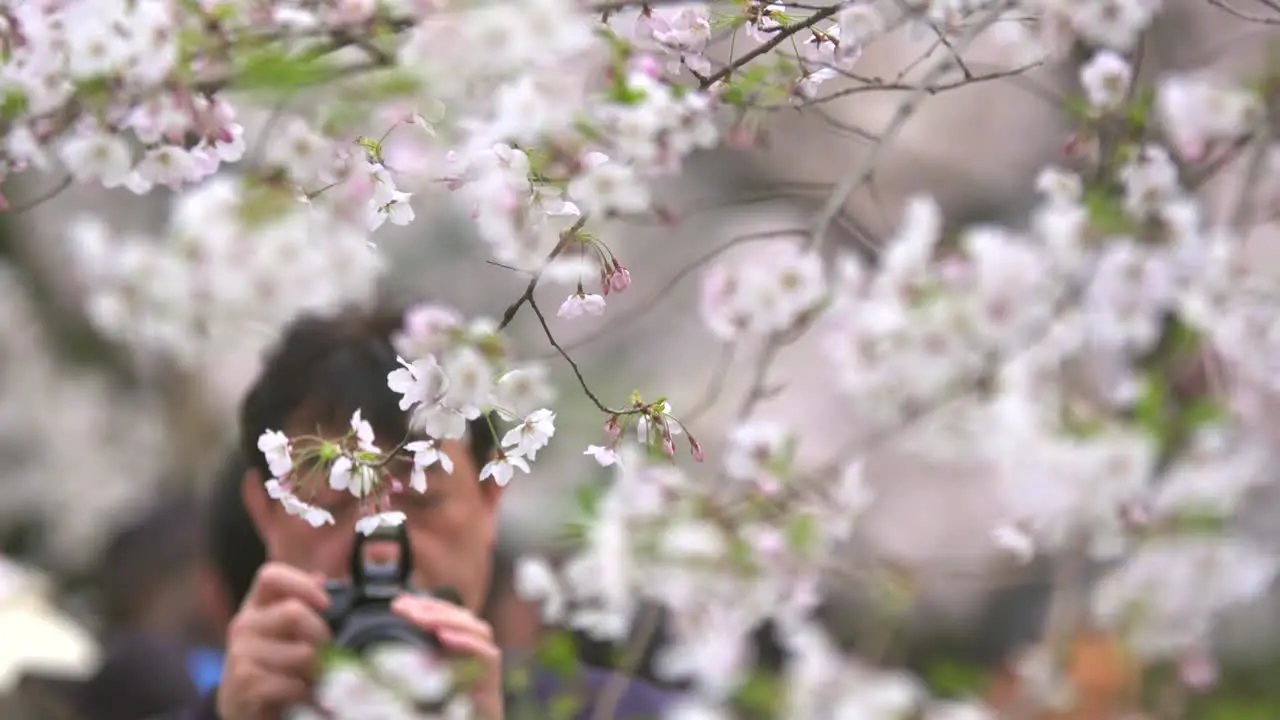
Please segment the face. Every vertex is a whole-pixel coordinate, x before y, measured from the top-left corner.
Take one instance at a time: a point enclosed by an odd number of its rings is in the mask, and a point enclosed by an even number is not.
[[[479,469],[464,441],[447,441],[441,446],[454,462],[452,475],[436,466],[429,470],[426,493],[409,490],[393,495],[393,509],[406,513],[405,528],[413,556],[412,586],[423,591],[446,585],[457,590],[470,610],[479,612],[488,589],[496,532],[496,512],[502,489],[492,482],[478,482]],[[246,474],[242,489],[243,501],[264,542],[269,560],[283,562],[306,571],[323,573],[328,579],[349,579],[355,524],[360,515],[358,500],[348,492],[331,490],[322,474],[302,479],[298,495],[331,512],[336,523],[315,529],[301,519],[289,516],[281,505],[267,496],[261,475],[255,469]],[[390,543],[366,543],[366,552],[386,552]],[[407,489],[408,465],[395,472]]]

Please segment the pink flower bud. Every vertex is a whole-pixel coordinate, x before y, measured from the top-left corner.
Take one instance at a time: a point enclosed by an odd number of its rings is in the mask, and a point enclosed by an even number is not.
[[[337,18],[340,23],[361,23],[371,18],[376,8],[376,2],[372,0],[341,0],[337,9]]]
[[[1152,519],[1149,509],[1141,503],[1134,502],[1123,505],[1120,510],[1120,516],[1123,523],[1131,529],[1142,529],[1149,525]]]
[[[1084,143],[1081,137],[1077,133],[1072,133],[1064,143],[1062,151],[1065,156],[1070,157],[1080,157],[1084,152]]]
[[[1207,691],[1215,685],[1218,679],[1218,668],[1216,662],[1208,653],[1201,651],[1193,651],[1180,657],[1177,664],[1179,677],[1188,688],[1200,692]]]
[[[672,439],[669,435],[663,438],[663,452],[669,457],[673,457],[675,453],[675,447]]]
[[[757,143],[757,137],[755,132],[750,128],[744,125],[738,125],[732,129],[726,139],[726,145],[733,149],[751,149],[755,147]]]
[[[693,436],[688,436],[688,439],[690,446],[691,453],[696,462],[702,463],[705,458],[704,450],[698,441]]]
[[[607,436],[611,439],[615,440],[621,435],[621,429],[618,423],[617,416],[610,416],[605,425],[604,429]]]
[[[636,57],[634,61],[634,67],[635,71],[654,79],[659,79],[662,74],[662,68],[660,63],[655,57],[646,54]]]
[[[1178,153],[1186,162],[1194,164],[1199,163],[1206,159],[1208,152],[1207,144],[1202,141],[1198,140],[1189,141],[1181,143],[1177,148]]]
[[[615,262],[614,272],[609,277],[611,287],[614,292],[623,292],[628,288],[631,282],[631,277],[629,271],[620,264]]]

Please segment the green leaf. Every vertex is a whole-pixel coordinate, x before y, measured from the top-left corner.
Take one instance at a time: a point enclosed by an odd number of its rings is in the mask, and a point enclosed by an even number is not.
[[[337,77],[341,69],[326,57],[306,57],[288,53],[278,48],[265,48],[250,51],[244,56],[232,83],[233,87],[243,90],[278,91],[293,91],[324,84]]]
[[[1127,110],[1127,118],[1132,128],[1139,131],[1146,127],[1151,109],[1154,103],[1155,95],[1154,88],[1141,88]]]
[[[771,70],[763,65],[757,64],[741,69],[729,79],[721,97],[722,101],[729,105],[742,106],[747,105],[753,98],[768,82],[771,76]]]
[[[1204,720],[1273,720],[1280,715],[1280,708],[1274,703],[1270,703],[1251,698],[1233,697],[1218,697],[1208,702],[1198,715]]]
[[[359,655],[351,651],[332,645],[327,645],[320,649],[318,660],[320,666],[326,668],[332,668],[344,665],[361,664],[361,659]]]
[[[1167,399],[1167,389],[1163,378],[1157,372],[1149,372],[1144,375],[1142,382],[1142,390],[1134,410],[1134,418],[1141,428],[1158,441],[1162,441],[1166,438],[1168,421],[1166,417]]]
[[[107,94],[112,90],[110,77],[104,75],[87,78],[80,80],[75,83],[75,91],[78,96],[98,96]]]
[[[577,669],[577,649],[571,633],[560,631],[549,634],[537,649],[536,655],[542,666],[559,676],[565,678],[575,676]]]
[[[321,123],[321,129],[328,134],[337,135],[347,134],[351,129],[359,127],[368,120],[369,111],[367,107],[357,103],[337,103],[329,111]]]
[[[757,672],[743,684],[733,698],[733,705],[740,708],[747,717],[777,717],[782,709],[785,694],[782,682],[778,678]]]
[[[365,150],[372,162],[381,164],[383,160],[382,147],[379,142],[371,138],[361,136],[358,141],[358,145]]]
[[[0,103],[0,121],[7,122],[17,119],[26,113],[29,104],[28,97],[24,93],[13,90],[6,90]]]
[[[1220,513],[1207,510],[1184,509],[1176,514],[1170,522],[1174,532],[1178,534],[1201,535],[1219,535],[1226,531],[1228,519],[1224,517]]]
[[[948,658],[940,658],[929,663],[922,674],[926,684],[935,695],[950,698],[969,696],[980,693],[986,682],[983,672],[978,668],[962,662]]]
[[[804,555],[814,548],[817,538],[817,524],[814,516],[807,514],[793,516],[788,524],[786,533],[788,548],[796,554]]]
[[[244,198],[239,207],[241,221],[248,226],[257,226],[273,222],[296,206],[297,201],[289,191],[279,186],[264,182],[258,182],[244,194]]]
[[[507,690],[516,695],[522,694],[530,690],[532,686],[532,677],[527,667],[514,667],[503,675],[504,684]]]
[[[576,545],[580,544],[585,541],[588,533],[589,527],[585,522],[575,521],[570,521],[563,524],[557,536],[560,541]]]
[[[623,76],[617,75],[608,95],[609,100],[617,104],[629,106],[639,105],[646,99],[647,95],[642,89],[632,87],[628,84]]]
[[[1226,409],[1222,403],[1211,397],[1200,397],[1187,406],[1183,412],[1181,420],[1187,429],[1194,430],[1218,424],[1224,421],[1226,417]]]
[[[417,75],[403,70],[391,69],[374,74],[363,77],[361,92],[376,99],[385,99],[417,94],[423,90],[423,81]]]
[[[577,717],[584,704],[583,699],[579,693],[563,692],[552,698],[548,712],[550,720],[571,720]]]
[[[1119,235],[1132,233],[1135,224],[1124,211],[1121,199],[1115,194],[1100,188],[1090,187],[1085,190],[1084,201],[1092,227],[1101,233]]]
[[[579,511],[585,516],[589,518],[594,517],[604,490],[602,486],[593,483],[589,483],[578,486],[574,491],[576,504]]]

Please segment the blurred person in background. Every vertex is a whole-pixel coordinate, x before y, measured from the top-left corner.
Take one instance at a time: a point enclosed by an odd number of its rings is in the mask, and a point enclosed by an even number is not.
[[[241,503],[240,497],[241,481],[251,467],[237,448],[225,457],[208,493],[205,504],[200,602],[208,630],[207,643],[194,654],[193,676],[202,695],[214,689],[221,681],[226,636],[231,620],[248,593],[255,574],[265,561],[265,549]]]
[[[244,513],[263,549],[262,560],[229,626],[223,683],[182,717],[204,720],[277,720],[289,706],[310,701],[320,650],[331,638],[320,613],[328,604],[323,579],[346,579],[359,507],[352,494],[330,490],[326,482],[297,481],[317,491],[312,501],[331,512],[336,524],[315,529],[268,497],[265,482],[272,476],[257,443],[264,432],[277,429],[291,435],[346,435],[351,417],[358,409],[380,439],[409,437],[408,416],[399,406],[399,396],[387,387],[387,375],[400,367],[391,338],[403,323],[403,311],[374,314],[350,311],[330,316],[304,316],[290,325],[267,357],[240,410],[240,452],[250,463],[237,484],[239,503],[225,486],[215,496],[227,514]],[[397,498],[414,558],[412,584],[423,589],[450,587],[461,597],[462,606],[431,598],[402,596],[391,607],[403,619],[437,636],[450,652],[479,659],[485,670],[474,695],[483,720],[504,718],[503,638],[477,614],[490,596],[501,486],[479,480],[479,469],[492,457],[495,442],[485,417],[471,421],[466,439],[440,443],[454,465],[452,474],[430,468],[427,493],[404,493]],[[630,682],[609,718],[658,716],[670,700],[667,695],[642,682]],[[584,666],[580,675],[587,703],[577,718],[597,717],[591,702],[614,673]],[[242,522],[229,522],[215,542],[228,545],[212,551],[213,557],[241,557],[233,547],[251,541]],[[556,676],[533,668],[533,689],[543,703],[566,688]],[[225,585],[235,597],[243,567],[220,562]],[[523,633],[514,640],[522,646],[529,638]]]
[[[199,687],[192,671],[191,650],[201,639],[201,615],[197,592],[200,574],[200,510],[196,499],[185,495],[166,498],[154,505],[137,520],[116,534],[107,547],[98,573],[104,617],[102,663],[96,674],[83,684],[78,703],[86,720],[135,720],[178,709],[199,697]]]

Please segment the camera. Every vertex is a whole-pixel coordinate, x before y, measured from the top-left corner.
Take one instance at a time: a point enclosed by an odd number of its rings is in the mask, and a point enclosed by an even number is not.
[[[442,649],[436,637],[392,613],[390,605],[395,598],[405,593],[435,597],[456,604],[462,604],[457,592],[447,587],[426,593],[413,591],[408,584],[413,565],[411,549],[404,526],[380,527],[368,536],[356,532],[351,555],[350,582],[330,581],[324,585],[331,602],[323,616],[330,628],[335,646],[361,655],[376,646],[392,644],[416,646],[436,651]],[[397,560],[390,563],[373,563],[366,558],[365,548],[368,541],[393,542],[398,546]]]

